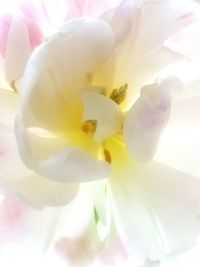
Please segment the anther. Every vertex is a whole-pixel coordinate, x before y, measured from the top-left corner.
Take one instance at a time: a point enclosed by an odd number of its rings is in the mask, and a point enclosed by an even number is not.
[[[91,120],[87,120],[89,121],[86,121],[82,124],[81,129],[84,133],[88,134],[89,133],[94,133],[96,129],[96,121]]]
[[[118,104],[121,104],[124,100],[126,96],[128,87],[128,86],[127,82],[126,84],[122,86],[118,89],[114,89],[111,94],[110,97],[112,100]]]
[[[109,151],[110,150],[104,149],[103,151],[105,160],[109,163],[111,164],[112,160],[111,155]]]

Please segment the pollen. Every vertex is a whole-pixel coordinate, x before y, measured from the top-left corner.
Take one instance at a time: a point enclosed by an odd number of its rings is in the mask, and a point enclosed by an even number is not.
[[[111,164],[112,160],[111,155],[109,151],[110,150],[104,149],[103,151],[105,160],[109,163]]]
[[[111,99],[119,105],[120,104],[125,100],[127,92],[128,86],[127,82],[126,84],[117,89],[114,89],[111,94],[110,97]]]

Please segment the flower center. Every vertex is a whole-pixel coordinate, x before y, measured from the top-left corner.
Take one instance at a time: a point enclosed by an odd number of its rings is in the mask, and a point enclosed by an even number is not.
[[[118,88],[113,90],[109,97],[102,94],[98,92],[85,92],[82,94],[82,98],[84,110],[82,118],[81,130],[84,134],[92,136],[92,141],[99,143],[101,148],[101,155],[108,163],[112,163],[112,157],[110,151],[106,147],[107,141],[115,135],[121,135],[123,126],[124,119],[124,115],[119,106],[124,100],[126,96],[128,85],[126,84]]]

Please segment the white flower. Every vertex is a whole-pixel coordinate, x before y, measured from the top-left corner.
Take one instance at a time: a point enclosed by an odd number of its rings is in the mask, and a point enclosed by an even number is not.
[[[137,264],[143,264],[145,258],[157,260],[193,240],[196,236],[198,229],[199,196],[200,182],[196,177],[182,173],[152,160],[154,156],[162,133],[166,126],[170,116],[173,95],[182,88],[182,83],[177,77],[171,76],[161,79],[158,75],[159,71],[168,65],[183,59],[180,55],[171,53],[163,44],[171,35],[193,20],[194,15],[181,19],[185,11],[179,8],[180,2],[169,1],[164,5],[160,0],[155,3],[147,2],[141,6],[133,1],[126,1],[118,9],[106,14],[99,19],[81,18],[69,21],[60,28],[33,52],[25,71],[21,92],[21,110],[15,121],[15,132],[20,155],[26,166],[32,170],[28,177],[18,173],[19,178],[14,180],[16,173],[9,169],[9,180],[4,176],[1,182],[3,187],[26,199],[36,206],[61,205],[68,203],[75,197],[81,183],[101,180],[105,184],[111,200],[111,208],[119,234]],[[98,197],[94,195],[94,207],[100,219],[104,216]],[[13,137],[9,127],[6,130]],[[5,97],[12,93],[4,92]],[[8,126],[6,118],[3,123]]]

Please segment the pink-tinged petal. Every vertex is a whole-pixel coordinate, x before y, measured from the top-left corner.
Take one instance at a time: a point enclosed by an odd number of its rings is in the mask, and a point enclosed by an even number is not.
[[[30,47],[29,40],[28,32],[26,26],[23,21],[19,18],[15,17],[17,18],[13,19],[11,25],[8,37],[8,40],[6,48],[5,61],[5,70],[6,80],[10,83],[17,80],[21,78],[31,51]]]
[[[16,230],[16,226],[22,222],[23,218],[26,217],[28,210],[29,209],[20,203],[8,198],[5,198],[1,204],[0,207],[0,245],[1,249],[12,240],[18,241],[21,237],[20,235],[22,234],[20,229],[19,227],[17,232]]]
[[[35,210],[24,204],[19,201],[7,198],[1,203],[0,210],[0,233],[1,261],[4,257],[4,253],[8,250],[13,256],[12,262],[21,262],[21,253],[27,253],[29,252],[39,258],[46,251],[49,246],[53,236],[60,213],[61,209],[59,208],[49,209],[45,209],[41,211]],[[9,264],[8,266],[14,266]],[[7,260],[7,258],[3,259]]]
[[[118,264],[123,263],[126,267],[126,260],[128,260],[128,255],[127,251],[118,234],[116,230],[115,232],[112,233],[108,240],[106,240],[106,242],[105,246],[100,253],[99,257],[101,263],[106,264],[110,266],[114,266]]]
[[[5,56],[6,48],[7,46],[8,36],[11,24],[12,19],[12,15],[10,14],[4,14],[6,15],[1,15],[0,18],[0,52],[3,57]]]
[[[55,0],[44,0],[42,1],[41,2],[41,7],[42,9],[44,14],[49,22],[50,29],[52,32],[52,29],[56,29],[63,24],[67,16],[67,14],[69,11],[69,9],[70,1],[62,0],[57,1]],[[75,17],[73,13],[71,18]]]
[[[28,19],[25,19],[24,17],[24,21],[26,25],[29,37],[29,41],[31,49],[32,50],[40,44],[42,43],[43,38],[43,34],[41,30],[41,29],[37,23],[32,20]]]
[[[200,176],[199,159],[200,161],[200,119],[199,121],[200,113],[200,95],[191,98],[174,101],[171,111],[171,116],[166,129],[163,134],[159,144],[158,150],[155,156],[155,159],[163,163],[183,171],[196,175]]]
[[[165,43],[165,46],[177,53],[181,54],[190,60],[196,60],[200,57],[200,53],[199,49],[200,45],[200,25],[199,21],[195,23],[186,27],[167,40]]]
[[[155,261],[171,253],[183,248],[188,245],[192,245],[198,236],[199,226],[200,198],[199,192],[200,188],[200,179],[196,177],[189,175],[155,162],[147,165],[140,165],[130,161],[123,168],[114,175],[111,181],[112,199],[112,203],[115,217],[120,235],[124,244],[126,244],[128,251],[135,259],[140,255],[138,262],[143,263],[145,258]]]
[[[115,6],[119,5],[122,1],[122,0],[109,1],[107,0],[98,1],[98,2],[95,0],[75,0],[71,2],[73,2],[74,6],[77,11],[78,16],[84,16],[97,17],[101,15],[107,11]]]
[[[182,85],[180,81],[176,78],[172,77],[167,79],[163,81],[159,84],[153,84],[145,86],[141,89],[141,93],[139,98],[136,102],[128,112],[127,116],[124,123],[124,133],[126,146],[133,158],[138,161],[145,162],[150,161],[153,157],[157,148],[159,140],[164,129],[165,128],[169,118],[171,105],[171,100],[173,92],[181,89]]]
[[[117,42],[116,45],[118,45],[126,39],[130,34],[133,35],[131,36],[136,35],[137,31],[140,14],[140,10],[139,6],[136,2],[128,0],[129,1],[125,0],[118,6],[111,10],[110,10],[100,17],[108,23],[109,23],[113,30],[115,34]],[[131,41],[134,42],[134,40]]]
[[[77,192],[78,192],[79,184],[69,183],[65,183],[65,184],[52,181],[38,175],[32,174],[32,176],[23,177],[19,180],[7,181],[0,181],[1,191],[5,194],[9,196],[19,200],[23,203],[23,202],[36,209],[40,209],[46,207],[50,207],[63,206],[67,204],[73,200],[76,196]]]

